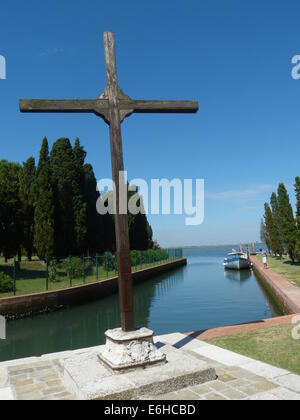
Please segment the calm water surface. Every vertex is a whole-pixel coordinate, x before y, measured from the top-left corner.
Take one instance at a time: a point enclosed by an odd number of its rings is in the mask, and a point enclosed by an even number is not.
[[[236,272],[224,272],[222,262],[225,255],[232,250],[228,247],[217,247],[185,250],[185,255],[188,259],[188,266],[170,273],[154,278],[135,287],[135,300],[136,322],[138,326],[147,326],[155,331],[156,335],[174,332],[185,332],[254,321],[279,315],[278,310],[261,288],[254,275],[251,271]],[[27,319],[8,323],[7,334],[7,340],[0,342],[0,361],[6,360],[92,346],[104,344],[104,332],[108,329],[118,327],[120,323],[118,297],[115,295],[96,302],[57,312]]]

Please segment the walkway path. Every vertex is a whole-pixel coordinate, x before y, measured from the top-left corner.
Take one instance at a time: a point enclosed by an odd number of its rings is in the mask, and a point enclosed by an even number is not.
[[[157,340],[170,344],[183,351],[187,351],[216,369],[219,380],[202,385],[191,387],[172,393],[154,397],[154,399],[167,400],[169,399],[174,400],[300,400],[300,377],[289,372],[232,352],[186,336],[185,334],[174,334],[158,337]]]
[[[187,388],[164,395],[144,396],[140,399],[179,400],[261,400],[300,400],[300,377],[289,372],[217,347],[183,334],[176,333],[155,338],[160,343],[161,351],[166,344],[206,362],[217,370],[218,380],[201,385]],[[101,348],[93,348],[44,356],[40,358],[36,358],[0,363],[0,400],[10,399],[21,400],[27,399],[32,400],[48,399],[53,400],[70,399],[79,399],[70,384],[66,382],[62,363],[76,354],[84,354],[89,351],[99,351]]]

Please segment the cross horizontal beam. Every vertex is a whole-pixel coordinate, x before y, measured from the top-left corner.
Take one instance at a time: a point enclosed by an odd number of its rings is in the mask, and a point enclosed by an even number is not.
[[[106,120],[109,112],[109,101],[106,99],[84,100],[47,100],[34,99],[30,100],[20,100],[20,112],[41,113],[94,113],[101,116]],[[195,113],[200,109],[197,101],[168,101],[152,100],[154,101],[121,99],[118,102],[118,109],[130,113]]]

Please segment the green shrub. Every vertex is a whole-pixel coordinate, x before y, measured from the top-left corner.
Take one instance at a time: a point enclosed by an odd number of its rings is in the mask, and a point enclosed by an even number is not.
[[[3,293],[12,292],[14,287],[13,285],[13,281],[11,277],[7,275],[2,272],[0,272],[0,293]]]
[[[83,259],[79,257],[72,257],[71,260],[71,271],[70,268],[70,260],[69,258],[62,261],[62,265],[65,272],[68,277],[70,276],[70,270],[72,275],[72,279],[78,279],[83,278]],[[85,265],[84,269],[85,273],[85,276],[92,274],[93,270],[92,271],[93,266],[91,261],[90,260],[85,258]]]
[[[148,249],[150,250],[142,251],[131,251],[131,258],[132,266],[144,264],[150,264],[166,260],[168,259],[168,253],[166,250],[160,249]]]
[[[57,260],[54,259],[49,262],[48,270],[49,280],[50,282],[55,283],[59,281],[58,272],[58,264]]]
[[[114,255],[110,252],[106,252],[103,256],[103,264],[104,270],[110,272],[115,270],[115,259]]]

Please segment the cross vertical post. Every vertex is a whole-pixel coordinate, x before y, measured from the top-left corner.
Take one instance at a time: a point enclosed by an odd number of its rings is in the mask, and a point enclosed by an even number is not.
[[[109,109],[110,141],[111,149],[112,171],[112,176],[114,184],[114,192],[116,199],[115,227],[116,235],[117,257],[120,307],[121,315],[121,326],[123,331],[128,332],[135,330],[134,315],[133,292],[132,275],[130,249],[128,225],[128,218],[127,214],[121,214],[120,209],[120,191],[127,190],[126,180],[124,178],[124,170],[121,126],[118,93],[117,72],[116,65],[114,35],[110,32],[104,32],[104,40],[106,67],[106,76],[107,82],[106,93],[108,97]]]

